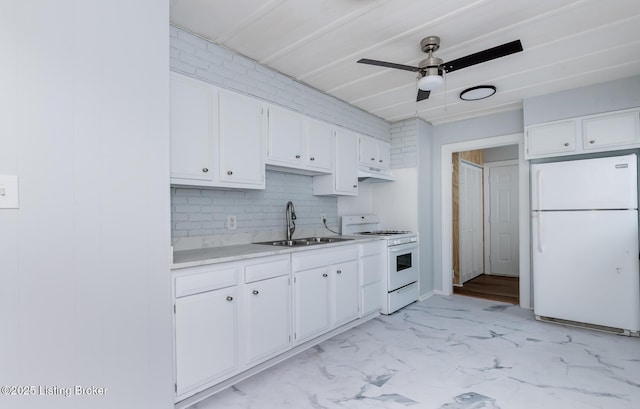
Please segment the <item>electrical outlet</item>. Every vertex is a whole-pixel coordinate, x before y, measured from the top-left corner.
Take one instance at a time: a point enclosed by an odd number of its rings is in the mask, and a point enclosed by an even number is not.
[[[325,224],[324,223],[326,222],[327,218],[326,214],[323,213],[319,216],[321,216],[321,223]]]
[[[237,223],[236,216],[229,215],[227,219],[227,230],[236,230],[237,226]]]

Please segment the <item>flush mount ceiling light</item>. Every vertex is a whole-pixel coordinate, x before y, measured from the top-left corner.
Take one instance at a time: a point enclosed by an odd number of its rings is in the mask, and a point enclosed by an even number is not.
[[[460,94],[460,99],[467,101],[472,101],[484,99],[490,97],[496,93],[496,87],[491,85],[481,85],[473,87],[463,90]]]

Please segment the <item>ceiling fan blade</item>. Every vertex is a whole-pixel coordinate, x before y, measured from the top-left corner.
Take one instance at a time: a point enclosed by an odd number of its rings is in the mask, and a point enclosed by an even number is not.
[[[367,59],[361,59],[356,62],[360,63],[379,66],[390,68],[405,70],[409,71],[416,72],[420,71],[420,68],[411,66],[394,63],[375,60]]]
[[[426,91],[419,89],[418,88],[417,98],[417,102],[424,100],[429,98],[430,92],[431,91]]]
[[[515,53],[523,51],[523,47],[519,39],[508,43],[491,48],[450,61],[443,64],[444,69],[447,73],[454,71],[502,57]]]

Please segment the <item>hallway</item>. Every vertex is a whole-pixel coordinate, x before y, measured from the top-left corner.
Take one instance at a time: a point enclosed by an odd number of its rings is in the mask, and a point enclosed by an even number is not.
[[[462,287],[454,286],[453,289],[454,294],[504,302],[519,305],[519,277],[512,277],[483,274],[465,283]]]

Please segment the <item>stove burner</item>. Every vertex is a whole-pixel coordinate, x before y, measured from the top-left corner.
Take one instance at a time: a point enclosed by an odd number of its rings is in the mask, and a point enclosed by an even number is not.
[[[364,235],[390,235],[403,234],[407,234],[412,233],[408,231],[390,230],[376,230],[374,231],[370,231],[360,232],[357,234]]]

